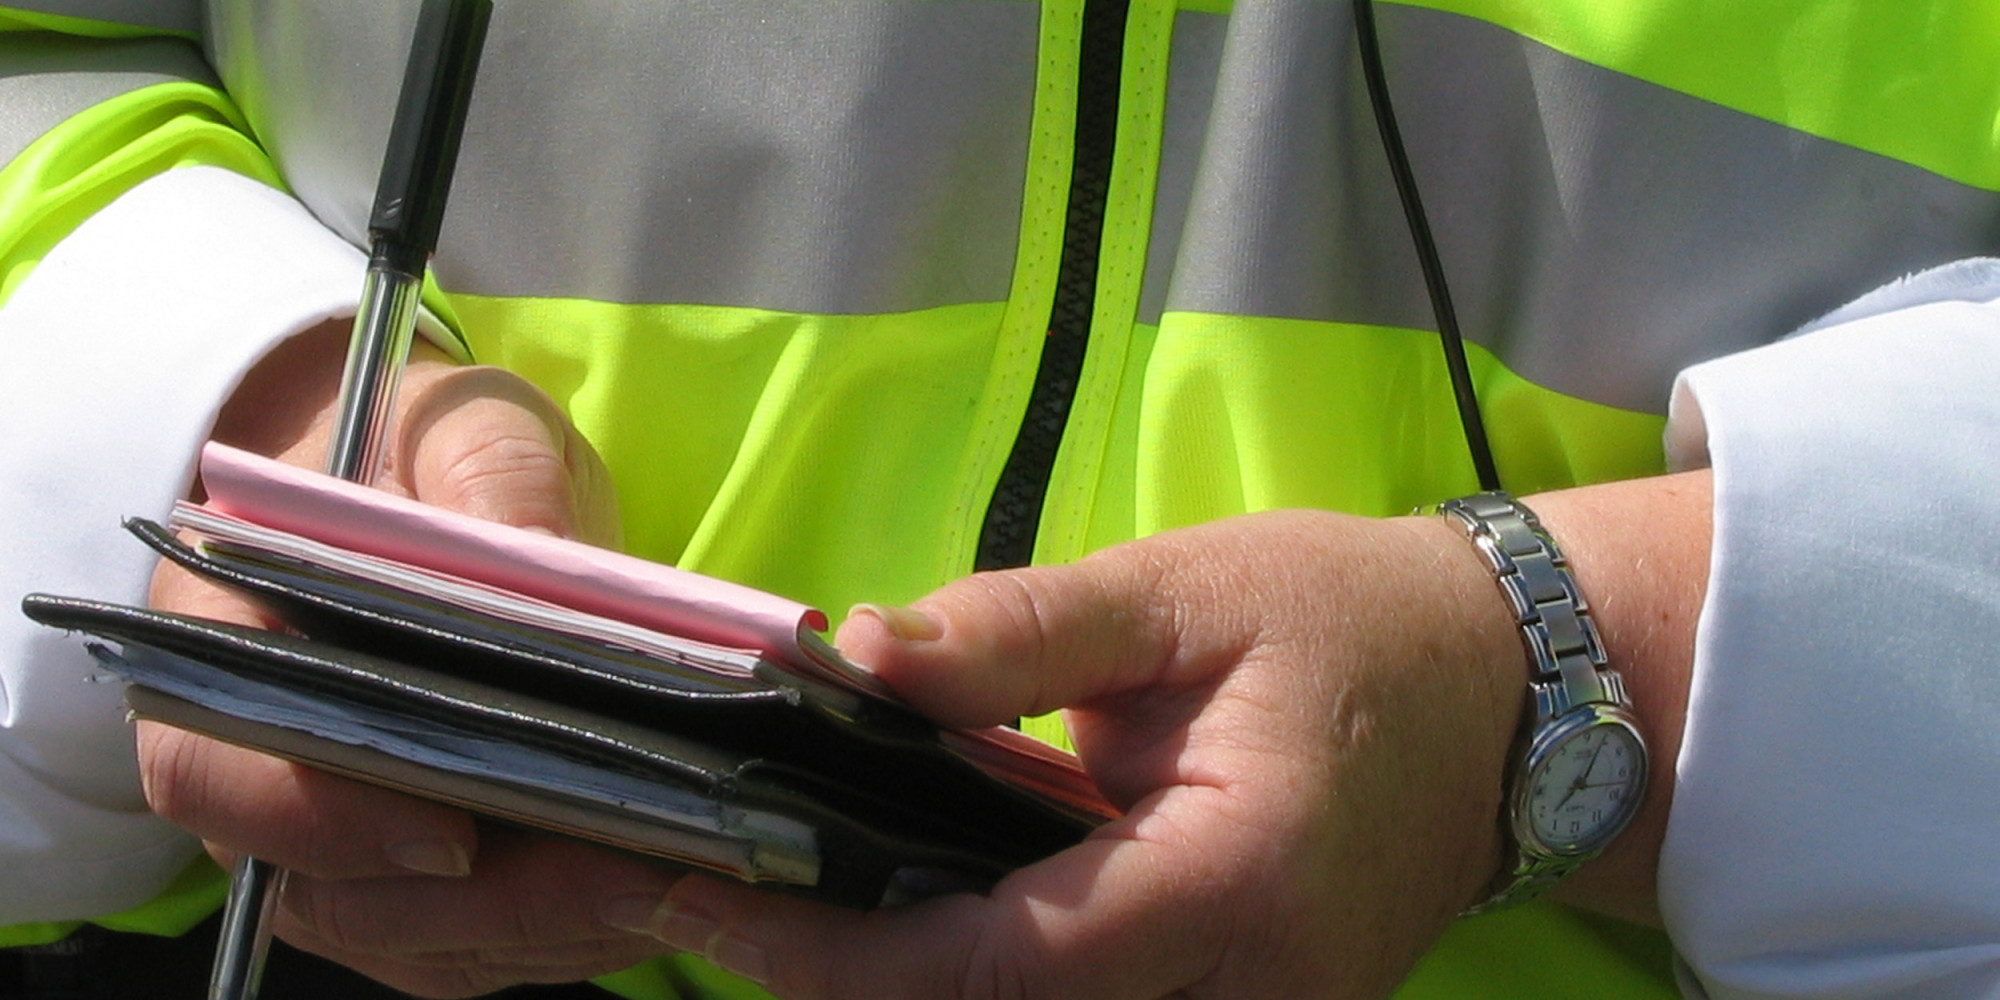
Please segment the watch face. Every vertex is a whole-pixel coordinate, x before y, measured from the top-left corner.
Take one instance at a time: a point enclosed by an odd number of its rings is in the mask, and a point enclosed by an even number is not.
[[[1570,856],[1594,853],[1622,828],[1636,810],[1644,787],[1646,755],[1635,731],[1622,722],[1601,717],[1578,729],[1558,734],[1550,747],[1540,753],[1527,777],[1524,815],[1518,816],[1536,841],[1553,854]]]

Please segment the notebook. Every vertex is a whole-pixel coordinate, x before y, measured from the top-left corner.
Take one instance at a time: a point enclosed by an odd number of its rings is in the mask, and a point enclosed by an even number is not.
[[[22,609],[37,622],[94,636],[92,656],[124,682],[133,714],[519,824],[860,909],[988,886],[1009,871],[1066,848],[1115,815],[1073,757],[1009,729],[953,731],[929,723],[824,640],[825,614],[783,597],[587,545],[468,517],[212,443],[201,457],[206,503],[178,505],[167,525],[133,518],[126,528],[164,557],[253,599],[288,627],[278,633],[78,598],[30,594]]]

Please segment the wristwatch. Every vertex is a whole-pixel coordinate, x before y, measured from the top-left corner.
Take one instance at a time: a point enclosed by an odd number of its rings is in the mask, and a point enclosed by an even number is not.
[[[1630,822],[1643,798],[1647,780],[1647,751],[1619,673],[1608,665],[1597,628],[1557,545],[1530,510],[1504,492],[1492,491],[1445,502],[1438,511],[1459,526],[1485,559],[1514,612],[1529,659],[1528,702],[1513,752],[1500,820],[1515,857],[1497,876],[1486,899],[1465,912],[1478,913],[1504,908],[1540,896],[1601,852]]]

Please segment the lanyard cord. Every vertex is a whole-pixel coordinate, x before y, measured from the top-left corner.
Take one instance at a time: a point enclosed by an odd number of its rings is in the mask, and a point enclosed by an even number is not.
[[[1466,443],[1482,490],[1499,490],[1500,482],[1469,371],[1464,345],[1443,269],[1389,98],[1371,0],[1353,0],[1354,20],[1368,94],[1431,301]]]

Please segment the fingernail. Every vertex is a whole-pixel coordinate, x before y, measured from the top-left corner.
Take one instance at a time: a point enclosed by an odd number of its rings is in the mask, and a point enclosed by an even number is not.
[[[660,901],[657,896],[632,894],[613,898],[599,908],[599,917],[607,925],[630,932],[647,934],[680,951],[700,955],[723,969],[761,984],[769,981],[768,960],[761,946],[734,934],[722,932],[719,922],[705,911]]]
[[[863,603],[855,605],[849,614],[868,614],[880,620],[895,638],[905,641],[934,641],[943,636],[943,627],[927,614],[912,608]]]
[[[654,936],[653,921],[662,908],[658,894],[628,894],[611,898],[601,905],[598,911],[599,919],[608,926],[624,931]]]
[[[666,902],[655,917],[654,934],[671,947],[684,951],[707,955],[719,932],[719,923],[703,911],[681,907]]]
[[[471,874],[471,863],[469,853],[464,847],[454,842],[438,840],[412,840],[391,844],[386,849],[387,855],[392,862],[400,867],[426,875],[461,877]]]

